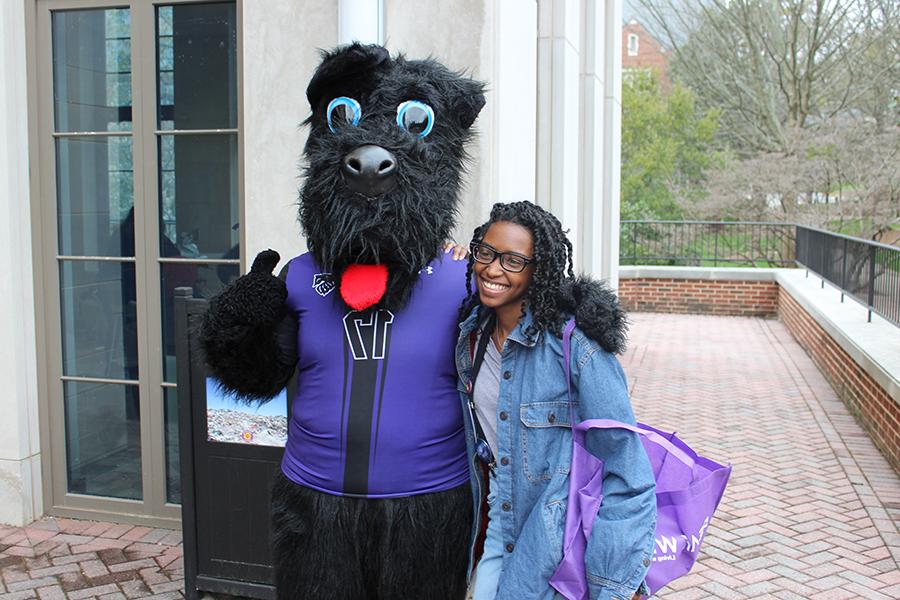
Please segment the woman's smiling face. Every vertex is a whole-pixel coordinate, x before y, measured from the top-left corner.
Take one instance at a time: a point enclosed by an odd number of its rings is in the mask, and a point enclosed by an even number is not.
[[[522,272],[515,273],[502,269],[499,256],[489,264],[474,262],[474,271],[481,304],[490,308],[497,309],[513,305],[520,306],[529,288],[534,273],[534,263],[528,263]],[[498,254],[510,252],[529,258],[533,257],[533,239],[529,230],[520,225],[505,221],[497,221],[489,227],[481,243],[494,249]]]

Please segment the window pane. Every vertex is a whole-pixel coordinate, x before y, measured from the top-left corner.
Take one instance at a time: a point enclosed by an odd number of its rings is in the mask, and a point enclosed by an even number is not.
[[[68,492],[75,493],[133,499],[142,499],[139,392],[137,386],[78,382],[64,382]]]
[[[165,420],[164,424],[165,434],[166,462],[167,496],[167,502],[181,504],[180,465],[179,438],[179,409],[177,388],[167,388],[163,389],[165,401]]]
[[[239,276],[239,266],[235,264],[216,264],[215,265],[163,263],[161,269],[163,354],[164,368],[164,381],[175,383],[177,378],[175,355],[174,312],[174,290],[179,287],[192,287],[194,298],[210,298],[217,294],[221,289]]]
[[[57,138],[57,188],[59,253],[65,255],[90,256],[134,256],[134,198],[132,144],[132,137]]]
[[[63,359],[63,374],[70,376],[87,376],[120,379],[136,379],[138,375],[135,278],[135,267],[133,263],[90,261],[60,261],[61,328]]]
[[[157,7],[157,66],[159,97],[159,126],[163,129],[188,129],[233,128],[237,127],[237,44],[235,3],[186,4]]]
[[[239,258],[239,248],[237,178],[237,140],[234,134],[218,135],[162,135],[159,139],[159,174],[161,227],[160,236],[160,255],[164,257],[205,258]]]
[[[105,10],[92,9],[88,10],[56,11],[52,15],[54,100],[56,130],[61,132],[84,131],[115,131],[130,130],[132,117],[130,14],[129,9],[113,9]]]

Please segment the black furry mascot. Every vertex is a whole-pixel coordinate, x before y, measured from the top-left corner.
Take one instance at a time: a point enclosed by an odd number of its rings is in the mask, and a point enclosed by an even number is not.
[[[210,370],[226,388],[251,401],[264,401],[277,394],[297,370],[299,390],[292,400],[288,440],[279,479],[273,487],[273,535],[278,595],[279,599],[463,599],[471,561],[473,498],[453,355],[459,307],[465,295],[466,262],[454,262],[440,250],[454,224],[470,129],[484,103],[483,86],[431,60],[393,59],[383,47],[354,44],[326,54],[306,90],[312,111],[305,155],[307,166],[300,202],[300,219],[310,252],[292,259],[277,278],[271,274],[280,257],[272,250],[259,253],[250,270],[211,302],[200,336]]]
[[[199,336],[211,371],[225,388],[252,402],[265,402],[283,389],[296,371],[298,379],[281,473],[272,490],[274,554],[278,600],[364,600],[369,599],[462,600],[473,561],[476,535],[474,514],[481,509],[480,465],[469,468],[454,357],[460,308],[467,295],[467,262],[455,262],[440,250],[454,224],[471,127],[484,104],[483,85],[430,60],[392,59],[383,47],[354,44],[326,54],[306,90],[312,111],[305,155],[308,169],[300,200],[300,219],[310,252],[292,259],[277,277],[271,274],[280,256],[270,249],[256,256],[250,271],[212,300]],[[614,296],[597,282],[572,276],[571,268],[558,296],[560,310],[576,316],[579,327],[611,353],[623,350],[625,322]]]

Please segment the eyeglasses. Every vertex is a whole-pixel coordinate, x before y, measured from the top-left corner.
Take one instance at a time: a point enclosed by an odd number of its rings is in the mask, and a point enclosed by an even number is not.
[[[522,272],[526,268],[528,264],[534,262],[534,259],[517,253],[509,252],[499,252],[489,245],[481,243],[472,243],[470,249],[473,257],[476,262],[483,264],[490,264],[499,257],[500,261],[500,265],[503,270],[514,273]]]

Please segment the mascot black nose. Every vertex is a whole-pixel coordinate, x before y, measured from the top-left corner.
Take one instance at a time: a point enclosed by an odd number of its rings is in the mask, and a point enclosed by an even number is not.
[[[374,197],[390,191],[396,184],[397,161],[392,153],[377,145],[365,145],[354,149],[343,158],[341,170],[347,184],[353,191],[370,197]]]

